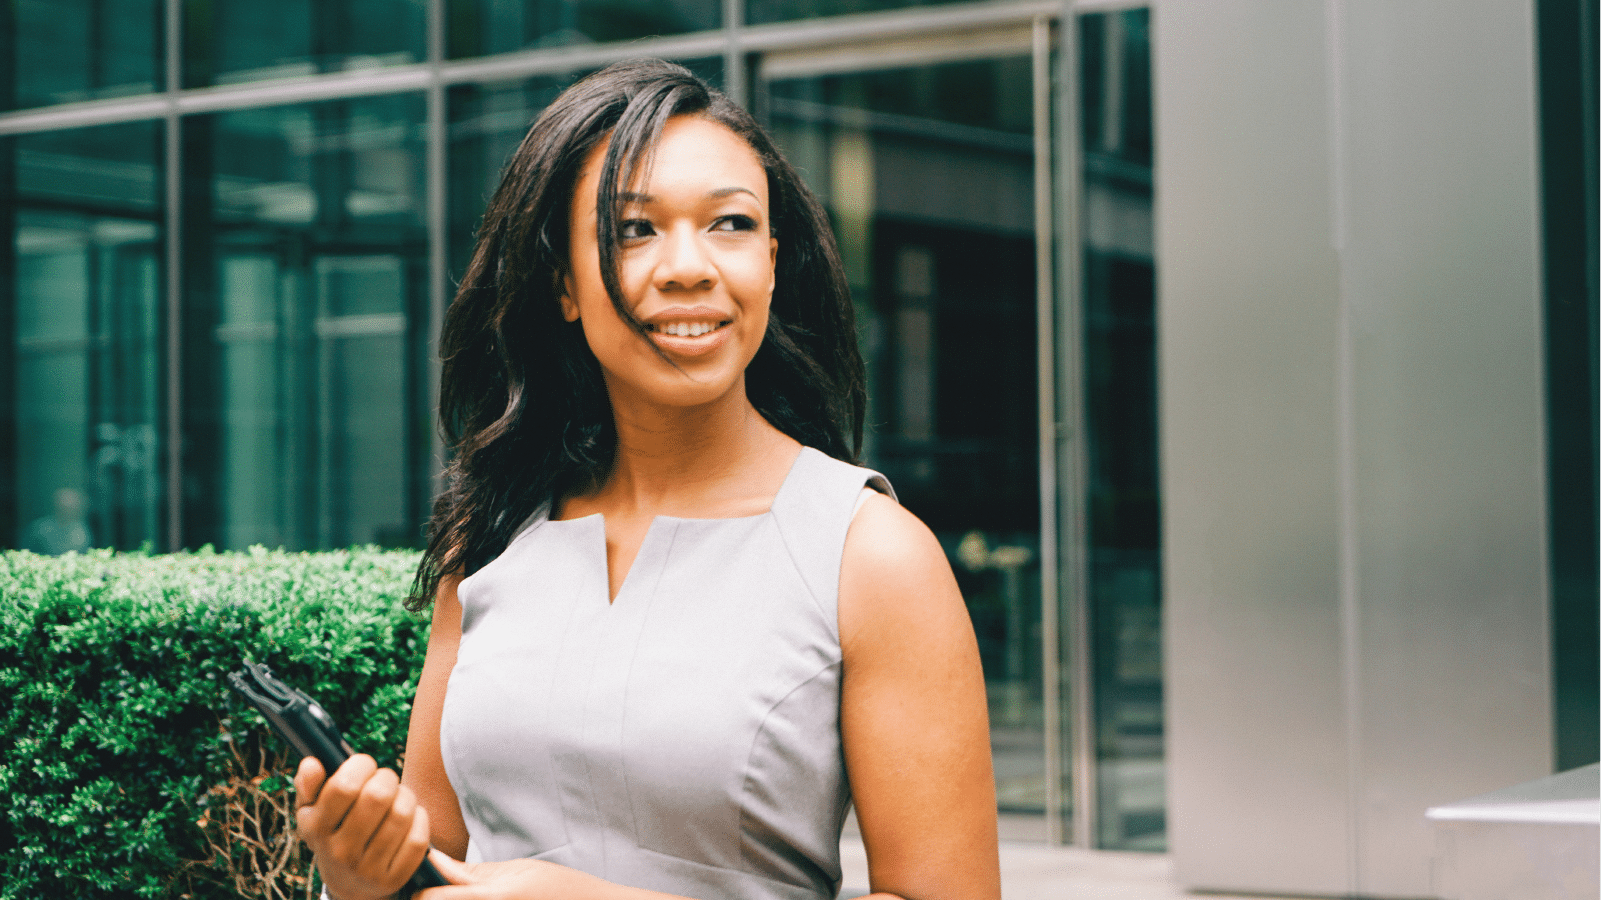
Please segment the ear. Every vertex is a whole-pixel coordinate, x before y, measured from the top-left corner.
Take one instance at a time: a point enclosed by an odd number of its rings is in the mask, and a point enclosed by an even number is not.
[[[771,272],[769,290],[769,297],[770,299],[776,286],[776,268],[778,248],[778,239],[775,237],[770,239],[770,266]]]
[[[576,322],[580,317],[579,308],[572,296],[573,292],[572,280],[570,274],[559,277],[558,287],[560,303],[564,320],[568,322]]]

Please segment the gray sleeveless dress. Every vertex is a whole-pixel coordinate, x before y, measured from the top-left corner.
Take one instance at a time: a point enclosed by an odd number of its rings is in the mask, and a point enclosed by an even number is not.
[[[561,863],[621,884],[696,897],[835,897],[839,888],[838,841],[849,798],[839,731],[841,660],[837,616],[838,579],[845,536],[864,484],[894,496],[882,476],[803,448],[767,514],[715,520],[656,517],[614,602],[609,603],[604,523],[600,514],[562,522],[535,515],[498,558],[459,584],[463,636],[442,712],[441,737],[444,764],[469,830],[468,862],[534,857]]]

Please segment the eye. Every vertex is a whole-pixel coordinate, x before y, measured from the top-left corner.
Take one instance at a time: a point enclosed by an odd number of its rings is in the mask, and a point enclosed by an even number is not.
[[[619,237],[623,240],[637,239],[653,235],[654,231],[651,225],[647,220],[639,219],[626,219],[621,222],[618,229]]]
[[[722,217],[713,223],[712,230],[717,231],[753,231],[757,226],[756,220],[749,216],[736,214]]]

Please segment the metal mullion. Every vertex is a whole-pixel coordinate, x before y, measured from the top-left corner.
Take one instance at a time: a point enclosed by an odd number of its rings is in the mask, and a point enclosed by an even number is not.
[[[362,71],[346,71],[266,81],[185,90],[175,98],[182,113],[209,112],[295,104],[373,95],[399,93],[425,89],[433,68],[425,63]]]
[[[839,42],[807,48],[769,51],[763,58],[763,70],[770,79],[782,79],[946,63],[1026,55],[1032,52],[1032,26],[1030,22],[997,24],[984,27],[880,39],[863,42]]]
[[[1149,8],[1152,4],[1151,0],[1077,0],[1071,3],[1074,12],[1079,14],[1096,13],[1118,12]]]
[[[182,277],[182,166],[181,115],[170,99],[181,89],[182,59],[182,0],[166,0],[165,95],[169,100],[164,105],[165,133],[164,152],[165,194],[166,374],[166,480],[167,522],[166,551],[179,551],[183,547],[182,462],[183,421],[181,365]]]
[[[1601,95],[1601,85],[1595,82],[1601,67],[1596,64],[1596,54],[1601,53],[1595,41],[1601,38],[1601,29],[1596,21],[1596,0],[1585,0],[1579,7],[1579,86],[1580,132],[1579,144],[1583,168],[1579,183],[1585,193],[1585,240],[1582,253],[1585,270],[1585,292],[1590,300],[1590,456],[1601,456],[1601,379],[1601,314],[1601,304],[1596,304],[1596,296],[1601,293],[1601,199],[1595,192],[1601,192]],[[1592,485],[1590,514],[1596,522],[1594,563],[1601,566],[1601,472],[1595,472],[1598,477]]]
[[[1079,147],[1078,13],[1093,4],[1068,2],[1063,6],[1057,66],[1057,119],[1056,126],[1058,275],[1062,308],[1058,324],[1058,427],[1054,440],[1061,480],[1058,506],[1062,519],[1062,562],[1060,583],[1067,630],[1068,699],[1072,821],[1071,844],[1087,848],[1094,847],[1098,821],[1097,768],[1094,739],[1092,650],[1088,591],[1087,440],[1083,385],[1084,347],[1081,217],[1082,213],[1082,160]]]
[[[441,65],[441,75],[446,84],[477,82],[512,81],[540,75],[562,74],[601,67],[620,60],[645,56],[668,58],[685,58],[723,56],[728,50],[728,38],[719,30],[684,35],[606,44],[584,45],[521,51],[468,60],[452,61]]]
[[[723,0],[723,29],[726,41],[723,55],[724,61],[724,93],[737,104],[748,109],[750,93],[741,37],[744,23],[744,0]]]
[[[1044,763],[1047,842],[1061,844],[1061,760],[1058,653],[1059,637],[1057,578],[1058,568],[1055,365],[1054,205],[1052,192],[1051,73],[1051,20],[1042,14],[1032,22],[1033,141],[1034,211],[1036,281],[1037,382],[1040,524],[1040,583],[1043,701]]]
[[[956,4],[877,13],[852,14],[793,22],[746,25],[740,17],[731,37],[727,29],[621,43],[529,50],[446,64],[443,71],[446,83],[513,80],[526,77],[600,67],[618,60],[640,56],[676,58],[737,55],[834,46],[839,44],[1008,25],[1027,25],[1040,15],[1059,16],[1061,0],[1025,0],[1021,2]],[[726,14],[736,0],[724,0]]]
[[[428,455],[430,499],[444,491],[443,468],[445,453],[442,435],[436,420],[440,370],[438,349],[445,309],[448,302],[447,241],[447,127],[445,85],[441,72],[444,61],[445,31],[444,0],[429,0],[428,64],[431,70],[427,93],[426,196],[429,258],[428,267],[428,314],[425,371],[425,391],[430,422]],[[423,515],[431,515],[431,504],[426,504]]]
[[[173,102],[169,92],[133,98],[120,98],[72,103],[8,113],[0,115],[0,135],[15,135],[83,127],[160,119],[167,115]]]
[[[1000,25],[1027,25],[1040,16],[1055,17],[1061,13],[1061,0],[1022,0],[1022,2],[957,4],[935,7],[922,7],[884,12],[851,14],[824,18],[749,26],[744,29],[742,40],[748,52],[765,52],[812,47],[824,47],[842,42],[869,41],[882,38],[903,38],[924,34],[983,28]]]

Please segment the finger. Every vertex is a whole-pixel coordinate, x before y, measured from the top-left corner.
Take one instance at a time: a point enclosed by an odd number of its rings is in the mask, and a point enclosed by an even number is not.
[[[387,874],[397,868],[395,858],[414,830],[418,811],[415,795],[406,786],[399,786],[394,794],[390,807],[376,828],[363,854],[364,859],[371,862],[382,872]],[[426,833],[423,847],[412,855],[419,861],[426,847]],[[402,879],[410,875],[408,871],[400,875]]]
[[[302,759],[294,778],[297,808],[295,812],[296,830],[302,840],[315,850],[321,843],[318,826],[320,822],[314,804],[325,781],[326,775],[320,761],[313,757],[307,756]]]
[[[294,781],[297,804],[301,806],[309,806],[316,801],[317,795],[325,780],[326,775],[320,761],[314,757],[308,756],[301,759]]]
[[[445,899],[482,897],[482,891],[473,886],[473,867],[452,858],[437,849],[432,849],[429,853],[429,859],[450,885],[425,889],[413,897],[429,901],[438,901]]]
[[[448,899],[486,899],[490,897],[483,888],[470,884],[459,885],[454,884],[422,890],[412,897],[424,901],[448,901]]]
[[[368,847],[378,835],[385,820],[391,813],[400,786],[398,777],[392,769],[384,768],[372,773],[360,787],[341,821],[334,831],[334,840],[331,846],[340,858],[353,862],[366,858]],[[402,835],[410,827],[408,822],[400,825]],[[386,854],[376,866],[389,862]]]
[[[358,754],[346,760],[325,783],[315,803],[319,809],[318,816],[326,822],[330,831],[338,830],[352,807],[357,801],[364,786],[377,770],[376,762],[370,755]]]
[[[404,881],[413,875],[428,855],[430,834],[426,810],[418,807],[412,820],[410,829],[397,844],[389,863],[389,871],[393,879]]]

